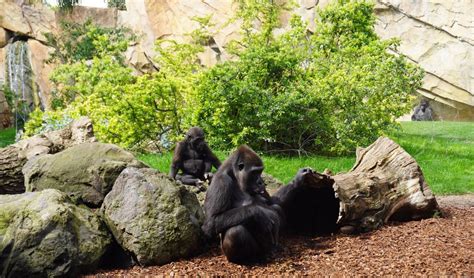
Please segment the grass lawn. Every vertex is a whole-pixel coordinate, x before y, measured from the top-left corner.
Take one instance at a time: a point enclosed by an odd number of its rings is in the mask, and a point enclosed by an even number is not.
[[[328,168],[335,172],[346,171],[350,169],[355,162],[355,158],[349,157],[336,157],[312,156],[297,158],[299,157],[285,157],[261,155],[264,162],[266,172],[286,183],[289,182],[299,169],[306,166],[309,166],[318,171],[321,172],[326,168]],[[172,153],[167,153],[162,155],[150,154],[145,154],[139,155],[139,159],[140,159],[152,167],[166,173],[169,172],[172,157]],[[215,152],[221,161],[224,161],[229,154],[228,152],[217,151]]]
[[[453,194],[474,193],[474,123],[450,122],[401,122],[402,129],[388,136],[398,143],[410,154],[416,159],[423,171],[425,178],[433,191],[437,194]],[[310,156],[300,158],[262,155],[266,168],[266,172],[286,183],[290,181],[299,168],[309,166],[321,172],[327,167],[336,173],[350,170],[355,161],[355,156],[343,157]],[[162,155],[143,154],[138,157],[151,166],[163,172],[168,173],[172,156],[170,152]],[[217,151],[217,156],[223,161],[228,153]]]
[[[451,194],[474,193],[474,123],[450,122],[401,122],[402,129],[389,136],[398,143],[417,160],[429,185],[436,194]],[[290,181],[299,168],[309,166],[321,172],[327,167],[334,172],[348,171],[355,161],[355,156],[341,157],[309,156],[304,158],[262,155],[266,168],[266,172],[286,183]],[[156,168],[165,173],[169,171],[172,154],[167,153],[162,155],[150,154],[142,154],[138,157],[152,167]],[[15,133],[14,129],[0,130],[0,148],[14,142]],[[228,152],[219,151],[215,152],[222,161],[227,157]]]
[[[15,129],[13,128],[10,128],[6,129],[0,130],[0,148],[4,147],[13,143],[14,143],[15,139]]]
[[[434,192],[438,194],[447,194],[474,193],[474,123],[470,122],[402,122],[402,129],[391,136],[392,139],[398,143],[410,154],[414,157],[422,169],[425,177]]]

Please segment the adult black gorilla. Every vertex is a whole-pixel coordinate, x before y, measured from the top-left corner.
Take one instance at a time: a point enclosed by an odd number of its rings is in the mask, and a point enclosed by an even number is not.
[[[287,216],[295,217],[295,213],[301,214],[301,219],[311,225],[315,222],[311,219],[305,221],[306,212],[299,210],[298,199],[305,195],[316,196],[318,188],[311,188],[315,184],[319,184],[314,179],[326,181],[327,176],[318,174],[307,168],[300,169],[291,183],[278,190],[274,195],[270,197],[261,178],[261,174],[264,168],[261,160],[253,150],[246,146],[241,146],[224,162],[215,175],[207,192],[204,206],[206,217],[203,230],[210,238],[218,234],[221,236],[221,247],[228,260],[237,263],[252,263],[267,257],[278,243],[279,234]],[[303,225],[302,229],[308,229],[307,225]],[[337,220],[332,218],[334,225]],[[334,193],[331,198],[335,200]],[[317,214],[309,217],[317,217]],[[309,183],[308,178],[313,180]]]
[[[178,143],[175,149],[170,170],[170,177],[180,181],[184,184],[193,185],[199,185],[206,179],[210,180],[212,176],[211,170],[213,165],[216,169],[222,164],[217,157],[212,152],[205,141],[205,136],[203,130],[198,127],[191,127],[187,133],[185,139],[179,142]],[[177,173],[181,170],[180,174]]]

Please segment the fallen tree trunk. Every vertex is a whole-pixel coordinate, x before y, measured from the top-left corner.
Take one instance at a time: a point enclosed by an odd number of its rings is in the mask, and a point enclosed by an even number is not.
[[[314,213],[319,219],[311,220],[327,227],[334,227],[333,232],[338,228],[344,233],[364,232],[376,229],[391,220],[402,221],[414,220],[431,217],[440,211],[435,198],[424,179],[422,171],[415,160],[395,142],[385,137],[381,137],[366,149],[357,149],[357,156],[355,165],[349,172],[333,175],[314,173],[314,179],[308,178],[307,182],[311,184],[311,189],[315,192],[312,196]],[[296,203],[303,203],[311,193],[307,191],[300,198]],[[332,205],[333,202],[328,202],[335,197],[340,205]],[[308,214],[308,208],[296,214]],[[323,209],[319,203],[324,202],[329,203]],[[326,190],[330,187],[334,190]]]
[[[425,180],[421,169],[415,160],[395,142],[385,137],[381,137],[366,149],[357,149],[357,156],[355,166],[347,173],[338,174],[332,177],[335,182],[333,187],[340,201],[340,206],[338,224],[342,227],[346,227],[349,231],[353,228],[357,231],[366,231],[375,229],[390,220],[402,221],[415,220],[431,217],[440,210],[434,196]]]
[[[63,129],[49,132],[44,134],[34,136],[20,141],[12,145],[0,149],[0,194],[13,194],[25,192],[24,179],[22,169],[28,160],[43,154],[53,154],[61,151],[69,147],[85,142],[96,142],[93,132],[92,124],[88,118],[83,117],[74,121],[69,125]]]
[[[22,190],[23,176],[21,171],[23,166],[26,161],[18,158],[18,151],[16,147],[10,146],[0,150],[0,179],[1,183],[0,190],[0,194],[12,194],[24,192],[24,185]]]

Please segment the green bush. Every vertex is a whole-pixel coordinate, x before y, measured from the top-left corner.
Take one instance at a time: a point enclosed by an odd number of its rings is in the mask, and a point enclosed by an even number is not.
[[[327,7],[319,12],[320,19],[314,34],[307,34],[306,27],[299,18],[294,17],[291,22],[291,29],[280,36],[273,36],[273,31],[277,26],[278,7],[255,1],[254,5],[242,6],[244,13],[247,30],[244,34],[243,47],[234,51],[238,58],[217,65],[202,74],[197,84],[197,107],[194,114],[194,123],[203,126],[213,146],[226,149],[244,142],[257,149],[278,150],[302,153],[308,151],[339,153],[353,151],[356,146],[367,145],[377,137],[395,126],[395,119],[409,111],[410,96],[420,85],[422,74],[420,69],[408,63],[404,57],[389,54],[389,50],[397,47],[397,40],[381,41],[374,32],[374,22],[373,5],[366,2],[356,1],[340,1]],[[261,31],[254,31],[251,24],[246,23],[261,20]],[[261,7],[260,13],[255,13],[256,5]],[[253,12],[245,12],[249,7]]]
[[[135,40],[136,36],[132,34],[128,28],[121,27],[119,28],[108,28],[100,27],[94,24],[90,18],[83,23],[79,23],[64,21],[60,22],[60,32],[56,33],[45,33],[47,44],[54,49],[47,62],[72,63],[84,60],[89,60],[98,55],[98,52],[101,47],[106,49],[108,53],[118,59],[122,59],[122,53],[127,49],[129,42]],[[98,45],[99,41],[102,45]]]
[[[381,41],[374,32],[373,5],[363,1],[339,1],[320,11],[314,34],[310,34],[300,18],[292,17],[290,29],[276,36],[281,10],[288,7],[279,6],[272,1],[242,0],[237,16],[242,24],[242,38],[226,47],[234,57],[230,60],[206,69],[199,64],[198,54],[210,43],[210,17],[196,18],[201,27],[190,34],[191,43],[178,43],[164,39],[157,42],[159,73],[136,77],[123,63],[123,53],[131,38],[125,33],[104,31],[90,23],[57,40],[56,58],[67,62],[55,70],[52,79],[55,86],[55,110],[36,115],[26,130],[31,133],[40,132],[50,126],[56,126],[64,119],[85,115],[92,119],[98,137],[103,141],[116,143],[126,147],[133,147],[149,140],[160,139],[162,143],[176,140],[183,130],[195,124],[204,128],[213,147],[228,149],[243,143],[250,144],[254,149],[299,153],[312,152],[345,153],[354,151],[355,147],[371,143],[375,138],[396,126],[395,119],[409,111],[411,94],[421,85],[422,71],[404,58],[390,53],[399,43],[395,40]]]
[[[120,10],[126,10],[126,1],[124,0],[107,0],[107,6],[110,8],[116,8]]]
[[[41,116],[41,126],[35,125],[27,126],[28,134],[45,131],[47,125],[55,118],[76,118],[83,115],[87,116],[93,121],[95,134],[101,141],[114,143],[129,148],[134,147],[148,139],[158,139],[172,129],[177,130],[176,126],[179,121],[177,114],[179,99],[175,86],[172,81],[163,78],[161,73],[136,77],[132,75],[131,69],[124,67],[111,56],[105,55],[100,57],[96,57],[90,62],[84,61],[62,66],[55,73],[52,78],[58,89],[58,94],[68,105],[32,118],[31,122]]]
[[[172,131],[178,130],[179,120],[177,109],[181,101],[174,80],[165,78],[164,73],[148,74],[137,77],[132,74],[132,70],[124,65],[121,51],[125,50],[129,39],[123,36],[115,37],[114,33],[103,32],[97,27],[89,24],[86,29],[91,41],[85,44],[93,48],[92,52],[84,52],[82,47],[75,48],[77,52],[73,51],[67,59],[68,63],[58,66],[51,76],[54,87],[54,110],[43,112],[38,110],[34,112],[26,127],[26,135],[32,135],[60,127],[64,123],[80,116],[87,116],[93,121],[95,133],[99,140],[118,144],[124,147],[132,148],[150,139],[158,139]]]

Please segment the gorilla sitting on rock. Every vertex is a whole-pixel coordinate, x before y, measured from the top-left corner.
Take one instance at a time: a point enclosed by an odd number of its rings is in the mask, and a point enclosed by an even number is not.
[[[212,176],[211,170],[213,166],[217,169],[222,164],[219,160],[209,148],[205,140],[205,136],[203,130],[198,127],[191,127],[187,133],[185,139],[178,143],[175,149],[170,170],[170,177],[179,181],[187,185],[196,185],[198,186],[203,184],[205,180],[211,181]]]
[[[221,248],[229,261],[240,264],[254,263],[269,257],[278,245],[279,234],[283,229],[298,233],[313,234],[329,233],[335,231],[339,208],[339,204],[332,188],[333,180],[328,176],[314,172],[309,168],[300,169],[292,181],[286,186],[281,187],[272,197],[267,192],[261,176],[264,166],[259,156],[251,149],[245,145],[240,147],[223,163],[214,176],[206,195],[204,206],[206,218],[202,228],[206,235],[212,238],[219,234],[221,241]]]

